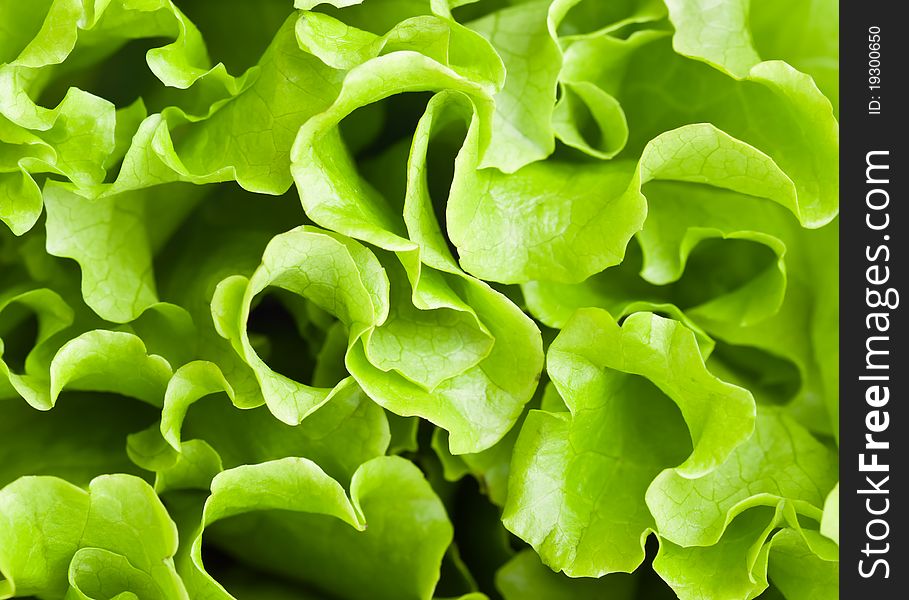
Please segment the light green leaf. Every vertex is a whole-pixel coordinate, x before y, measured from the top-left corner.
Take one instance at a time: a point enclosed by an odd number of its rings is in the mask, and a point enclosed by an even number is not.
[[[152,250],[147,215],[170,206],[179,214],[181,204],[191,206],[198,193],[193,187],[157,188],[89,199],[60,184],[49,184],[44,192],[47,211],[47,249],[52,255],[74,259],[82,269],[82,293],[87,304],[101,317],[116,322],[132,321],[158,300],[152,268]]]
[[[253,298],[271,285],[301,295],[340,319],[348,328],[353,342],[370,327],[385,320],[387,313],[388,280],[378,261],[369,250],[348,238],[305,226],[274,238],[266,249],[261,265],[249,280],[238,276],[224,280],[218,287],[211,304],[218,332],[229,341],[255,374],[266,402],[273,414],[285,423],[295,425],[328,401],[341,389],[342,384],[330,389],[313,387],[292,380],[271,370],[258,355],[250,342],[246,327]]]
[[[160,427],[160,434],[173,450],[182,454],[187,443],[202,441],[211,445],[226,467],[275,460],[288,455],[303,456],[312,460],[333,477],[346,482],[363,462],[385,453],[390,443],[389,425],[384,411],[372,402],[352,383],[345,384],[332,399],[298,425],[290,426],[275,419],[264,407],[239,410],[219,396],[205,397],[225,390],[222,376],[211,363],[194,362],[179,369],[168,384]],[[200,438],[187,442],[182,441],[185,436]]]
[[[303,459],[291,459],[239,468],[224,472],[214,480],[212,495],[206,504],[204,522],[233,553],[244,555],[247,561],[276,570],[319,589],[336,591],[350,598],[431,598],[443,553],[451,540],[452,532],[442,505],[415,466],[400,458],[382,457],[365,463],[352,479],[349,500],[341,487],[310,462]],[[280,508],[301,513],[288,519],[245,518],[225,523],[220,530],[212,523],[225,517],[260,510],[264,508]],[[193,542],[193,567],[201,569],[201,537]],[[279,545],[270,532],[276,527],[284,531]],[[243,539],[242,547],[235,547],[230,540]],[[213,590],[217,584],[208,578],[206,586]],[[214,597],[231,598],[221,590]],[[259,532],[251,536],[250,524]]]
[[[138,337],[127,333],[96,330],[81,335],[65,344],[54,357],[50,367],[50,400],[52,406],[63,389],[115,392],[140,399],[158,407],[163,403],[165,387],[172,373],[169,363],[160,356],[148,354],[144,345]]]
[[[654,570],[670,585],[681,600],[729,600],[741,598],[748,600],[756,597],[767,588],[767,564],[769,547],[766,543],[780,519],[779,512],[765,507],[760,509],[746,512],[735,519],[725,531],[721,539],[709,546],[682,547],[661,539],[660,551],[654,561]]]
[[[143,593],[143,597],[177,600],[189,598],[174,568],[173,557],[177,548],[177,530],[151,488],[140,479],[126,475],[106,475],[92,480],[87,491],[53,477],[28,477],[20,479],[0,490],[0,518],[5,523],[0,529],[0,570],[6,579],[0,583],[0,597],[8,598],[17,595],[64,596],[71,584],[89,593],[102,589],[107,593],[125,591]],[[111,570],[111,565],[127,566],[131,567]]]
[[[547,157],[554,150],[554,135],[552,117],[556,99],[556,86],[560,68],[561,53],[548,28],[549,1],[538,1],[507,8],[493,13],[483,19],[470,23],[470,27],[488,39],[503,60],[507,74],[504,88],[496,95],[492,137],[484,153],[483,167],[496,167],[509,174],[529,163]]]
[[[818,555],[807,541],[814,532],[788,528],[780,531],[773,537],[770,547],[768,572],[774,586],[779,589],[787,600],[819,600],[838,596],[839,566],[838,560],[829,560]],[[832,556],[838,557],[835,551]]]
[[[42,288],[23,291],[14,289],[0,296],[0,315],[6,320],[9,316],[10,308],[18,306],[33,312],[38,322],[38,329],[34,344],[28,351],[25,357],[22,373],[15,373],[3,358],[7,346],[0,335],[0,373],[13,389],[30,404],[40,410],[46,410],[52,403],[48,393],[50,364],[61,343],[60,334],[72,324],[74,316],[72,308],[56,293],[51,290]]]
[[[655,479],[647,494],[647,503],[655,519],[661,537],[683,546],[700,546],[714,544],[738,513],[756,506],[776,506],[785,502],[810,518],[819,519],[826,496],[836,483],[838,468],[835,454],[794,421],[778,411],[767,407],[760,408],[752,438],[737,448],[722,466],[701,477],[695,478],[668,470]]]
[[[533,546],[548,565],[571,576],[601,576],[609,572],[632,572],[644,558],[644,541],[657,524],[639,501],[662,468],[673,467],[690,478],[713,471],[752,433],[755,406],[748,392],[719,380],[706,370],[693,333],[677,322],[641,312],[627,317],[621,328],[604,310],[579,310],[551,346],[548,358],[548,373],[570,412],[531,412],[525,422],[514,451],[504,516],[506,526]]]

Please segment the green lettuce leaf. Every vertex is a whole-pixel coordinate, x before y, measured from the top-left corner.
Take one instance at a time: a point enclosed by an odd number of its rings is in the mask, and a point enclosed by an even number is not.
[[[0,598],[84,599],[487,599],[548,598],[825,600],[838,594],[838,16],[832,1],[596,0],[36,0],[0,2],[0,535]]]
[[[755,405],[749,393],[718,379],[706,370],[693,333],[678,322],[639,312],[627,318],[621,327],[605,311],[589,309],[577,311],[550,348],[547,371],[569,412],[532,412],[526,420],[515,448],[504,517],[505,526],[533,545],[546,564],[571,576],[601,576],[609,572],[631,572],[644,560],[644,541],[657,524],[639,501],[660,471],[671,466],[679,476],[690,478],[712,472],[752,433]]]
[[[245,549],[256,548],[255,560],[259,565],[306,582],[317,589],[339,590],[348,598],[431,598],[443,554],[451,539],[452,531],[443,507],[416,467],[401,458],[383,457],[366,462],[359,468],[350,485],[350,499],[341,486],[309,460],[293,458],[236,468],[222,473],[212,482],[212,494],[206,502],[202,520],[203,527],[210,529],[216,521],[253,512],[276,510],[300,512],[298,518],[274,520],[264,513],[261,518],[237,518],[215,533],[222,543],[232,547],[231,540],[242,539]],[[192,543],[191,556],[182,568],[195,570],[199,597],[232,597],[203,571],[201,531]],[[276,546],[271,533],[276,527],[283,532],[281,546]]]
[[[63,597],[71,588],[78,597],[98,598],[100,593],[112,598],[123,592],[151,598],[190,598],[174,568],[173,557],[177,549],[177,529],[150,486],[138,478],[125,475],[105,475],[92,480],[87,491],[54,477],[23,477],[0,490],[3,524],[0,530],[0,570],[4,578],[0,583],[0,597],[8,598],[28,594],[50,597]]]

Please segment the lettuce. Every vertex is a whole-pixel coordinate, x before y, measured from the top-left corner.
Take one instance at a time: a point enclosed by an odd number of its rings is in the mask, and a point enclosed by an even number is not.
[[[471,600],[836,598],[838,577],[837,14],[835,2],[722,0],[284,0],[204,2],[185,0],[0,0],[0,559],[0,598],[85,599],[450,599]]]

